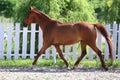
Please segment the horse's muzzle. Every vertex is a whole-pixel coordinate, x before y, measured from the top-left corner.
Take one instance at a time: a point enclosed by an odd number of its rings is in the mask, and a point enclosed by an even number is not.
[[[22,26],[27,27],[27,24],[25,23],[22,24],[24,25]]]

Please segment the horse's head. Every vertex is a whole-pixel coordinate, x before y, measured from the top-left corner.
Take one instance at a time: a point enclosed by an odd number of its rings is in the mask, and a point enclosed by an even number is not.
[[[24,27],[28,27],[26,26],[29,25],[33,22],[34,22],[35,18],[35,15],[33,10],[35,9],[31,7],[30,6],[30,10],[28,15],[25,19],[23,25]]]

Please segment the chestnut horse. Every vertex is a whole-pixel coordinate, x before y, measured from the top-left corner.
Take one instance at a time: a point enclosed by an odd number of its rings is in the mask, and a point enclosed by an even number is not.
[[[42,54],[43,54],[46,49],[52,45],[54,45],[56,49],[57,50],[59,55],[61,58],[65,63],[68,69],[69,65],[65,58],[64,57],[60,48],[60,45],[69,45],[80,41],[81,43],[81,48],[82,52],[81,55],[75,63],[74,68],[78,66],[79,63],[86,54],[86,45],[90,46],[96,53],[99,57],[103,68],[106,70],[108,69],[108,67],[105,63],[100,50],[97,48],[96,44],[97,30],[95,29],[98,29],[105,38],[107,41],[109,47],[109,51],[111,60],[113,60],[112,49],[112,43],[110,37],[107,32],[104,26],[99,23],[97,24],[90,24],[86,22],[81,22],[67,23],[63,23],[59,21],[55,20],[54,20],[50,18],[45,14],[40,11],[37,10],[31,7],[30,6],[30,11],[24,22],[24,26],[25,28],[28,24],[29,25],[34,22],[39,24],[41,29],[43,33],[43,37],[44,43],[41,49],[38,53],[34,60],[33,65],[35,65],[38,59],[41,55]]]

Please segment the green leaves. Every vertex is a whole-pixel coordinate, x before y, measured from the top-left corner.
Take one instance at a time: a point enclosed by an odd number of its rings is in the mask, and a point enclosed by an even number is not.
[[[4,15],[5,17],[10,18],[12,15],[13,17],[13,12],[14,12],[13,8],[14,4],[8,0],[0,0],[0,15]]]
[[[103,0],[99,1],[95,0],[91,0],[90,2],[93,6],[95,10],[95,11],[97,14],[97,18],[100,22],[109,23],[113,23],[115,21],[119,23],[120,23],[120,0]]]
[[[82,21],[95,22],[97,21],[96,17],[94,13],[94,9],[91,6],[87,1],[88,0],[59,0],[61,1],[57,0],[29,0],[31,1],[26,0],[24,1],[23,1],[18,5],[20,6],[16,8],[16,12],[17,14],[15,18],[15,21],[20,21],[21,23],[24,19],[26,15],[27,13],[28,15],[28,10],[30,9],[27,9],[31,6],[36,7],[34,8],[38,9],[43,12],[50,16],[51,18],[59,20],[63,22],[71,22]]]
[[[17,22],[23,22],[23,21],[27,15],[29,11],[29,7],[32,6],[37,9],[45,13],[52,18],[55,19],[59,20],[63,22],[71,22],[82,21],[86,21],[92,23],[94,23],[98,21],[101,22],[108,23],[112,23],[114,21],[120,22],[120,0],[100,0],[102,1],[96,0],[0,0],[0,15],[4,16],[8,18],[14,18],[14,21]]]

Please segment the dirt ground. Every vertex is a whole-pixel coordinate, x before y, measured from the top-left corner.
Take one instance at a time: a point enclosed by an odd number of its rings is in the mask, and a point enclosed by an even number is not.
[[[52,68],[48,67],[33,67],[35,68],[31,67],[0,67],[0,80],[120,80],[120,68],[114,68],[112,67],[108,69],[110,70],[106,71],[104,69],[100,68],[82,68],[74,69],[74,70],[72,69],[68,70],[68,69],[61,67],[63,68],[59,67]]]

